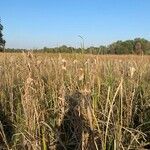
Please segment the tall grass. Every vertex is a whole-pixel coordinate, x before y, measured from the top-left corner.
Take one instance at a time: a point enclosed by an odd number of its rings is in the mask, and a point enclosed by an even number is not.
[[[2,118],[0,121],[0,140],[1,140],[0,144],[7,149],[19,150],[20,149],[34,150],[73,149],[93,150],[97,149],[110,150],[118,150],[141,149],[150,142],[149,138],[150,132],[150,77],[150,56],[135,56],[131,55],[127,56],[113,56],[111,55],[101,56],[74,54],[34,54],[30,53],[10,54],[5,53],[0,55],[0,98],[1,112],[10,120],[10,124],[14,131],[12,137],[7,139],[7,130],[4,130],[4,124]],[[76,132],[75,128],[80,129]],[[65,120],[70,121],[69,123]]]

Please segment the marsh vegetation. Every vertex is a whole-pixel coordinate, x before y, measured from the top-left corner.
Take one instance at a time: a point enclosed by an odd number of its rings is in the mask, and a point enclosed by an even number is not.
[[[114,55],[104,55],[102,56],[86,54],[41,54],[23,53],[13,54],[5,53],[0,55],[0,104],[1,108],[0,113],[0,143],[3,149],[24,150],[70,150],[94,150],[98,149],[109,150],[122,150],[141,149],[146,146],[148,147],[150,132],[150,57],[146,56],[124,55],[120,56]]]

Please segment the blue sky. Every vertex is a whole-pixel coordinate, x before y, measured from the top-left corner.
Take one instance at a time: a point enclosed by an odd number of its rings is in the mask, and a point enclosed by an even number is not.
[[[58,46],[65,44],[65,45],[79,47],[81,40],[77,35],[82,35],[85,39],[85,46],[93,46],[106,45],[117,40],[133,39],[137,37],[142,37],[150,40],[150,0],[0,0],[1,9],[0,10],[0,17],[1,17],[3,26],[5,27],[3,33],[7,43],[5,47],[24,48],[41,48],[45,46],[49,47],[53,47]]]

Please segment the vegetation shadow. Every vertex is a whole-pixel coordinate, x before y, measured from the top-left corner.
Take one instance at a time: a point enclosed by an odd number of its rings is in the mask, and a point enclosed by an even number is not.
[[[80,97],[81,97],[80,93],[77,92],[72,95],[67,97],[66,98],[67,101],[69,106],[68,110],[65,114],[61,124],[59,128],[58,129],[58,134],[59,132],[58,138],[58,142],[56,148],[56,150],[81,150],[82,148],[82,139],[83,121],[83,116],[79,114]]]
[[[69,107],[68,106],[68,111],[66,112],[64,116],[61,124],[58,128],[58,141],[56,146],[56,150],[85,150],[83,149],[90,150],[94,150],[101,149],[101,140],[97,132],[96,132],[91,129],[89,124],[87,120],[80,109],[82,105],[82,99],[85,98],[82,94],[77,91],[78,92],[76,92],[70,96],[67,96],[66,99],[67,102]]]
[[[8,115],[6,115],[2,108],[1,103],[0,106],[0,148],[2,149],[6,147],[7,145],[7,149],[12,143],[12,139],[14,132],[14,128],[13,124]]]

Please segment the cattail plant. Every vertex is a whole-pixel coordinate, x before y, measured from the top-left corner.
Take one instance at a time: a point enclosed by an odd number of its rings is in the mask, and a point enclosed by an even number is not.
[[[0,141],[6,149],[11,149],[16,150],[20,149],[39,150],[58,150],[69,149],[88,150],[129,149],[140,149],[149,147],[149,125],[150,119],[149,115],[150,97],[150,76],[150,56],[145,56],[123,55],[119,56],[115,55],[107,55],[99,56],[82,54],[50,54],[26,52],[13,54],[9,53],[0,54],[0,103],[2,106],[0,110]]]

